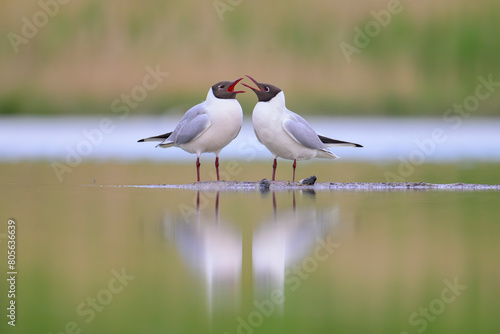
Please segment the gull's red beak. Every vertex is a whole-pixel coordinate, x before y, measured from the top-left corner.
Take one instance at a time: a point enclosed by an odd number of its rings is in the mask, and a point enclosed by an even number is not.
[[[235,81],[227,88],[227,92],[232,92],[237,94],[238,93],[245,93],[245,91],[234,91],[235,86],[244,78],[240,78]]]
[[[260,87],[258,82],[250,76],[249,75],[245,75],[249,78],[256,84],[258,89],[256,89],[250,86],[245,84],[246,83],[243,83],[241,84],[255,91],[262,91]]]

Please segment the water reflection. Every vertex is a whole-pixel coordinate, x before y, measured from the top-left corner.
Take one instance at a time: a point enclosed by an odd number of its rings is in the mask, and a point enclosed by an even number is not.
[[[253,233],[252,256],[252,264],[253,268],[255,297],[261,300],[273,292],[279,295],[286,295],[284,290],[286,278],[291,272],[290,268],[302,262],[313,250],[318,240],[325,239],[326,235],[331,233],[337,222],[337,215],[338,211],[336,208],[326,215],[318,211],[312,205],[296,206],[296,191],[292,191],[292,210],[278,210],[278,204],[276,200],[276,194],[273,190],[272,194],[273,212],[273,218],[262,221]],[[314,205],[315,195],[314,191],[305,192],[299,191],[312,199]]]
[[[215,193],[214,215],[212,216],[205,212],[200,214],[200,191],[196,197],[196,214],[172,222],[169,218],[164,220],[167,230],[174,231],[170,233],[182,259],[203,281],[206,291],[206,302],[210,314],[215,304],[232,307],[239,303],[240,293],[240,280],[242,261],[242,247],[241,232],[236,230],[229,224],[219,219],[219,192]],[[207,198],[204,198],[204,205],[206,202]]]
[[[327,212],[315,210],[315,191],[291,191],[291,208],[284,198],[290,196],[280,196],[281,202],[277,200],[276,192],[261,192],[263,199],[269,199],[272,204],[272,211],[267,218],[253,224],[252,242],[251,246],[254,300],[268,299],[271,294],[284,296],[288,276],[295,276],[295,269],[317,248],[319,243],[333,232],[338,222],[338,208],[334,207]],[[238,309],[242,294],[241,281],[243,261],[242,231],[219,216],[219,193],[197,192],[194,201],[195,209],[192,214],[176,220],[165,218],[165,225],[170,232],[170,238],[175,244],[177,250],[184,263],[201,279],[206,290],[206,303],[210,314],[216,309]],[[304,196],[304,200],[297,206],[297,196]],[[279,209],[282,205],[286,209]]]

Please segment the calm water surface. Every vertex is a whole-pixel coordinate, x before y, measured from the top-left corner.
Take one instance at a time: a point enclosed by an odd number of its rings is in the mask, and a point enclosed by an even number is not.
[[[43,159],[62,161],[78,161],[78,156],[86,160],[135,162],[141,159],[152,161],[192,161],[192,155],[177,148],[165,149],[155,149],[156,143],[137,143],[138,139],[162,133],[175,128],[182,115],[167,114],[163,116],[131,117],[123,119],[113,117],[0,117],[0,133],[4,140],[0,148],[0,161],[36,161]],[[346,161],[382,162],[409,159],[414,155],[423,155],[426,162],[454,162],[464,160],[472,160],[494,162],[500,162],[500,118],[469,118],[458,124],[447,122],[441,118],[361,118],[315,117],[311,116],[306,118],[318,133],[337,139],[346,140],[362,144],[365,148],[359,149],[340,147],[332,150]],[[268,150],[256,140],[250,118],[245,118],[240,132],[237,138],[221,151],[221,159],[234,159],[242,161],[267,160],[272,157]]]
[[[500,196],[499,192],[320,192],[290,191],[273,193],[245,192],[203,192],[65,183],[4,182],[0,190],[0,205],[5,233],[7,220],[13,218],[17,225],[17,327],[9,328],[4,314],[1,327],[15,333],[408,333],[497,333],[500,328],[498,313],[500,302],[499,234]],[[6,302],[6,284],[2,282],[2,300]],[[2,253],[6,252],[5,234],[2,233]]]

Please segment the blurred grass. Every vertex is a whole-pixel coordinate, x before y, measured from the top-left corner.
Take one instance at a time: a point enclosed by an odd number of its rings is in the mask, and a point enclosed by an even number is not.
[[[15,54],[7,38],[0,41],[0,61],[3,73],[0,77],[0,114],[82,114],[111,113],[110,103],[142,82],[146,67],[158,65],[170,75],[140,103],[133,113],[161,113],[169,109],[189,106],[204,99],[209,86],[218,81],[232,79],[249,73],[260,81],[273,83],[285,90],[290,108],[304,114],[313,113],[372,115],[442,115],[445,110],[474,92],[478,76],[493,75],[494,80],[500,80],[500,41],[493,32],[500,31],[500,23],[496,16],[500,9],[499,1],[485,0],[474,2],[445,0],[436,5],[432,2],[402,2],[403,12],[392,16],[391,20],[360,54],[353,54],[351,63],[347,63],[339,46],[341,42],[353,43],[355,26],[363,28],[367,22],[373,21],[370,11],[379,11],[387,8],[387,0],[330,3],[316,0],[305,5],[300,1],[245,1],[224,14],[221,22],[211,1],[201,3],[190,1],[178,2],[154,0],[146,2],[85,0],[60,6],[59,11],[27,44],[21,44],[19,53]],[[0,33],[6,36],[10,31],[20,35],[23,15],[30,19],[40,8],[37,1],[23,2],[4,1],[0,5]],[[480,103],[475,115],[498,115],[499,93]],[[254,94],[244,94],[239,98],[246,112],[250,112],[255,102]]]

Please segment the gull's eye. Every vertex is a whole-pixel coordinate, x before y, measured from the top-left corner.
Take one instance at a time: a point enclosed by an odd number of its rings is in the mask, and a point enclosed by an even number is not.
[[[266,86],[264,89],[265,92],[270,92],[270,87]]]
[[[224,84],[220,84],[218,87],[220,89],[222,89],[226,86]]]

